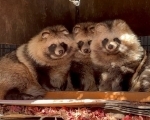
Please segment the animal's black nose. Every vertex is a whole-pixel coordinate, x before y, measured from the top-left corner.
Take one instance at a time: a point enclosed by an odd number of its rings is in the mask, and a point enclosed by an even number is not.
[[[63,55],[64,54],[64,50],[59,50],[59,55]]]
[[[113,49],[113,45],[110,44],[108,47],[108,49]]]
[[[88,49],[84,49],[84,53],[90,53],[90,50]]]

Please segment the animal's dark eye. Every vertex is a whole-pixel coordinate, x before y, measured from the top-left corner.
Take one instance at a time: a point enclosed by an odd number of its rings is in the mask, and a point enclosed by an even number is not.
[[[51,44],[50,48],[51,47],[56,47],[58,45],[54,44]]]
[[[59,44],[61,45],[59,46],[62,46],[66,52],[68,45],[63,42]]]
[[[90,30],[96,28],[94,26],[90,26],[89,30],[90,28]]]
[[[51,44],[48,48],[50,52],[54,52],[57,46],[56,44]]]
[[[105,46],[108,42],[109,41],[106,37],[102,42],[103,46]]]
[[[66,44],[63,42],[59,44],[62,46],[64,46]]]
[[[81,49],[84,43],[83,41],[80,41],[77,43],[79,48]]]
[[[118,38],[114,38],[113,40],[118,43],[121,44],[121,42]]]
[[[88,43],[90,45],[92,41],[93,40],[89,40]]]

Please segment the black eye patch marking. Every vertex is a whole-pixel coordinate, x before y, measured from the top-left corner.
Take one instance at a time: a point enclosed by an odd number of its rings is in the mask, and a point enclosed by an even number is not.
[[[57,46],[56,44],[51,44],[48,48],[50,52],[54,52]]]
[[[90,45],[92,41],[93,40],[89,40],[88,43],[88,45]]]
[[[84,43],[83,41],[80,41],[76,44],[78,44],[79,49],[81,49]]]
[[[121,44],[121,40],[117,39],[119,38],[114,38],[113,40],[118,43]]]
[[[51,47],[56,47],[58,45],[55,44],[51,44]]]
[[[65,51],[67,51],[68,45],[63,42],[59,44],[61,45],[59,46],[62,46]]]
[[[107,42],[108,44],[108,39],[106,38],[102,41],[102,45],[105,46],[106,46]]]

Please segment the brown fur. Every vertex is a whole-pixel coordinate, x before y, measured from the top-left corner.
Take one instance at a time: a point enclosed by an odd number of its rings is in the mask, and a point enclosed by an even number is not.
[[[93,74],[92,61],[91,63],[90,52],[91,54],[90,45],[91,40],[92,42],[93,36],[93,32],[95,23],[89,22],[85,22],[87,23],[80,23],[75,25],[73,29],[73,36],[75,41],[78,46],[78,50],[75,54],[73,59],[72,62],[70,70],[70,77],[69,84],[72,85],[75,90],[90,91],[97,90],[97,89],[94,78]],[[81,46],[79,42],[84,42],[83,43],[83,46],[82,43],[81,44]],[[71,84],[70,82],[71,80]]]
[[[123,89],[121,84],[123,84],[123,86],[128,87],[128,81],[135,71],[136,68],[139,64],[143,56],[144,51],[143,50],[137,37],[132,31],[126,23],[126,22],[122,20],[118,20],[102,22],[97,24],[95,30],[95,34],[91,47],[92,52],[91,53],[91,58],[95,66],[95,73],[97,80],[98,85],[99,83],[99,90],[102,91],[108,90],[112,91],[116,91],[125,90]],[[116,42],[116,38],[118,41],[120,42]],[[125,88],[126,91],[129,88]],[[127,79],[124,78],[128,77],[127,78]],[[105,38],[105,43],[104,41]],[[113,44],[113,49],[112,47]]]
[[[52,88],[57,88],[59,89],[66,79],[64,79],[70,66],[70,64],[69,63],[74,52],[73,52],[75,47],[74,46],[72,38],[64,26],[58,25],[56,26],[48,27],[44,29],[38,34],[34,37],[26,44],[21,45],[16,51],[6,55],[0,60],[0,86],[1,84],[0,90],[1,88],[0,95],[0,99],[8,98],[11,97],[11,94],[19,94],[22,96],[14,99],[33,99],[33,95],[35,100],[39,96],[43,96],[46,92],[40,85],[40,83],[43,87],[47,88],[46,84],[45,85],[45,80],[48,80],[47,83],[51,84]],[[71,49],[67,49],[67,53],[65,52],[62,56],[58,55],[56,56],[50,52],[49,47],[52,43],[60,43],[61,41],[65,42],[69,47],[67,47]],[[57,54],[59,54],[59,50],[61,47],[60,45],[55,52]],[[9,91],[14,89],[14,93]],[[8,97],[6,94],[8,91]]]
[[[135,79],[132,80],[132,85],[130,91],[145,92],[150,92],[150,78],[149,80],[150,76],[150,53],[146,54],[145,55],[145,56],[140,64],[141,65],[137,68],[139,68],[135,74],[133,75],[137,76],[133,78]]]
[[[31,58],[36,61],[39,65],[36,67],[39,74],[38,74],[40,78],[39,79],[39,83],[46,89],[51,91],[56,90],[64,90],[66,86],[67,79],[68,73],[70,67],[70,63],[72,59],[72,57],[76,49],[76,45],[75,45],[71,35],[70,35],[68,31],[65,27],[61,25],[56,25],[58,26],[54,26],[44,29],[43,34],[44,32],[43,38],[44,36],[44,39],[40,41],[37,39],[34,40],[36,41],[31,41],[28,47],[28,51],[30,56],[31,54]],[[49,48],[52,44],[56,44],[58,47],[54,51],[55,54],[59,54],[59,50],[61,46],[59,46],[62,42],[66,44],[68,46],[66,51],[65,52],[62,56],[56,55],[50,53]],[[34,49],[34,47],[38,48],[39,49]]]
[[[45,90],[43,90],[32,73],[31,71],[30,73],[30,66],[26,66],[26,64],[30,64],[25,58],[23,62],[21,61],[20,60],[20,55],[17,53],[19,52],[23,55],[24,53],[22,52],[25,52],[20,49],[24,47],[24,45],[21,45],[16,52],[13,52],[8,54],[1,58],[0,63],[0,90],[1,88],[0,95],[0,99],[4,99],[5,96],[8,91],[14,88],[16,88],[22,93],[29,94],[35,97],[39,96],[43,96],[45,94]]]

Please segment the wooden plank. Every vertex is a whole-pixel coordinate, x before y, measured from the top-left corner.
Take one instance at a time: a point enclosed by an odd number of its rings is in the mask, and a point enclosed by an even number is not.
[[[125,20],[130,26],[137,35],[142,36],[146,35],[150,35],[150,13],[150,0],[81,0],[80,9],[80,21],[92,21],[99,22],[105,20],[113,19],[117,19],[117,18]]]
[[[72,31],[72,28],[75,22],[75,6],[68,0],[45,0],[45,11],[46,17],[45,22],[45,26],[50,25],[62,24],[66,26],[69,31]]]
[[[5,43],[3,44],[10,43],[17,44],[21,44],[26,42],[41,29],[43,25],[43,21],[45,13],[44,5],[45,5],[43,1],[31,0],[33,1],[27,0],[4,0],[6,1],[0,0],[0,17],[1,15],[0,24],[0,43]]]
[[[31,36],[32,37],[45,27],[51,25],[61,24],[65,25],[71,32],[73,26],[75,23],[75,6],[68,0],[40,0],[42,1],[36,0],[0,0],[0,17],[1,15],[0,24],[0,44],[3,43],[21,44],[26,42],[30,40]],[[79,7],[79,14],[80,22],[92,21],[99,22],[103,20],[113,19],[120,18],[125,20],[130,26],[137,35],[150,35],[150,1],[148,0],[128,0],[130,1],[124,0],[120,0],[122,1],[116,0],[107,0],[103,1],[97,0],[81,0],[81,3]]]
[[[113,100],[125,100],[130,101],[145,102],[150,102],[150,93],[148,92],[84,92],[80,91],[74,92],[68,92],[62,91],[64,92],[48,92],[45,97],[45,99],[98,99]]]
[[[112,100],[94,99],[52,99],[48,100],[0,100],[0,107],[1,111],[5,110],[5,107],[10,106],[7,108],[11,108],[11,109],[17,105],[26,107],[30,107],[28,108],[31,109],[35,107],[36,107],[37,110],[37,106],[44,107],[62,107],[81,108],[85,107],[92,108],[99,108],[104,109],[108,111],[109,110],[116,110],[123,113],[131,113],[136,115],[140,115],[150,117],[150,103],[133,102],[127,101],[116,100]]]
[[[75,6],[68,0],[0,0],[0,17],[1,15],[0,24],[0,44],[4,43],[4,44],[8,43],[15,44],[21,44],[27,42],[35,35],[44,28],[51,25],[62,24],[66,26],[69,30],[71,30],[74,23],[75,11],[74,12]]]

